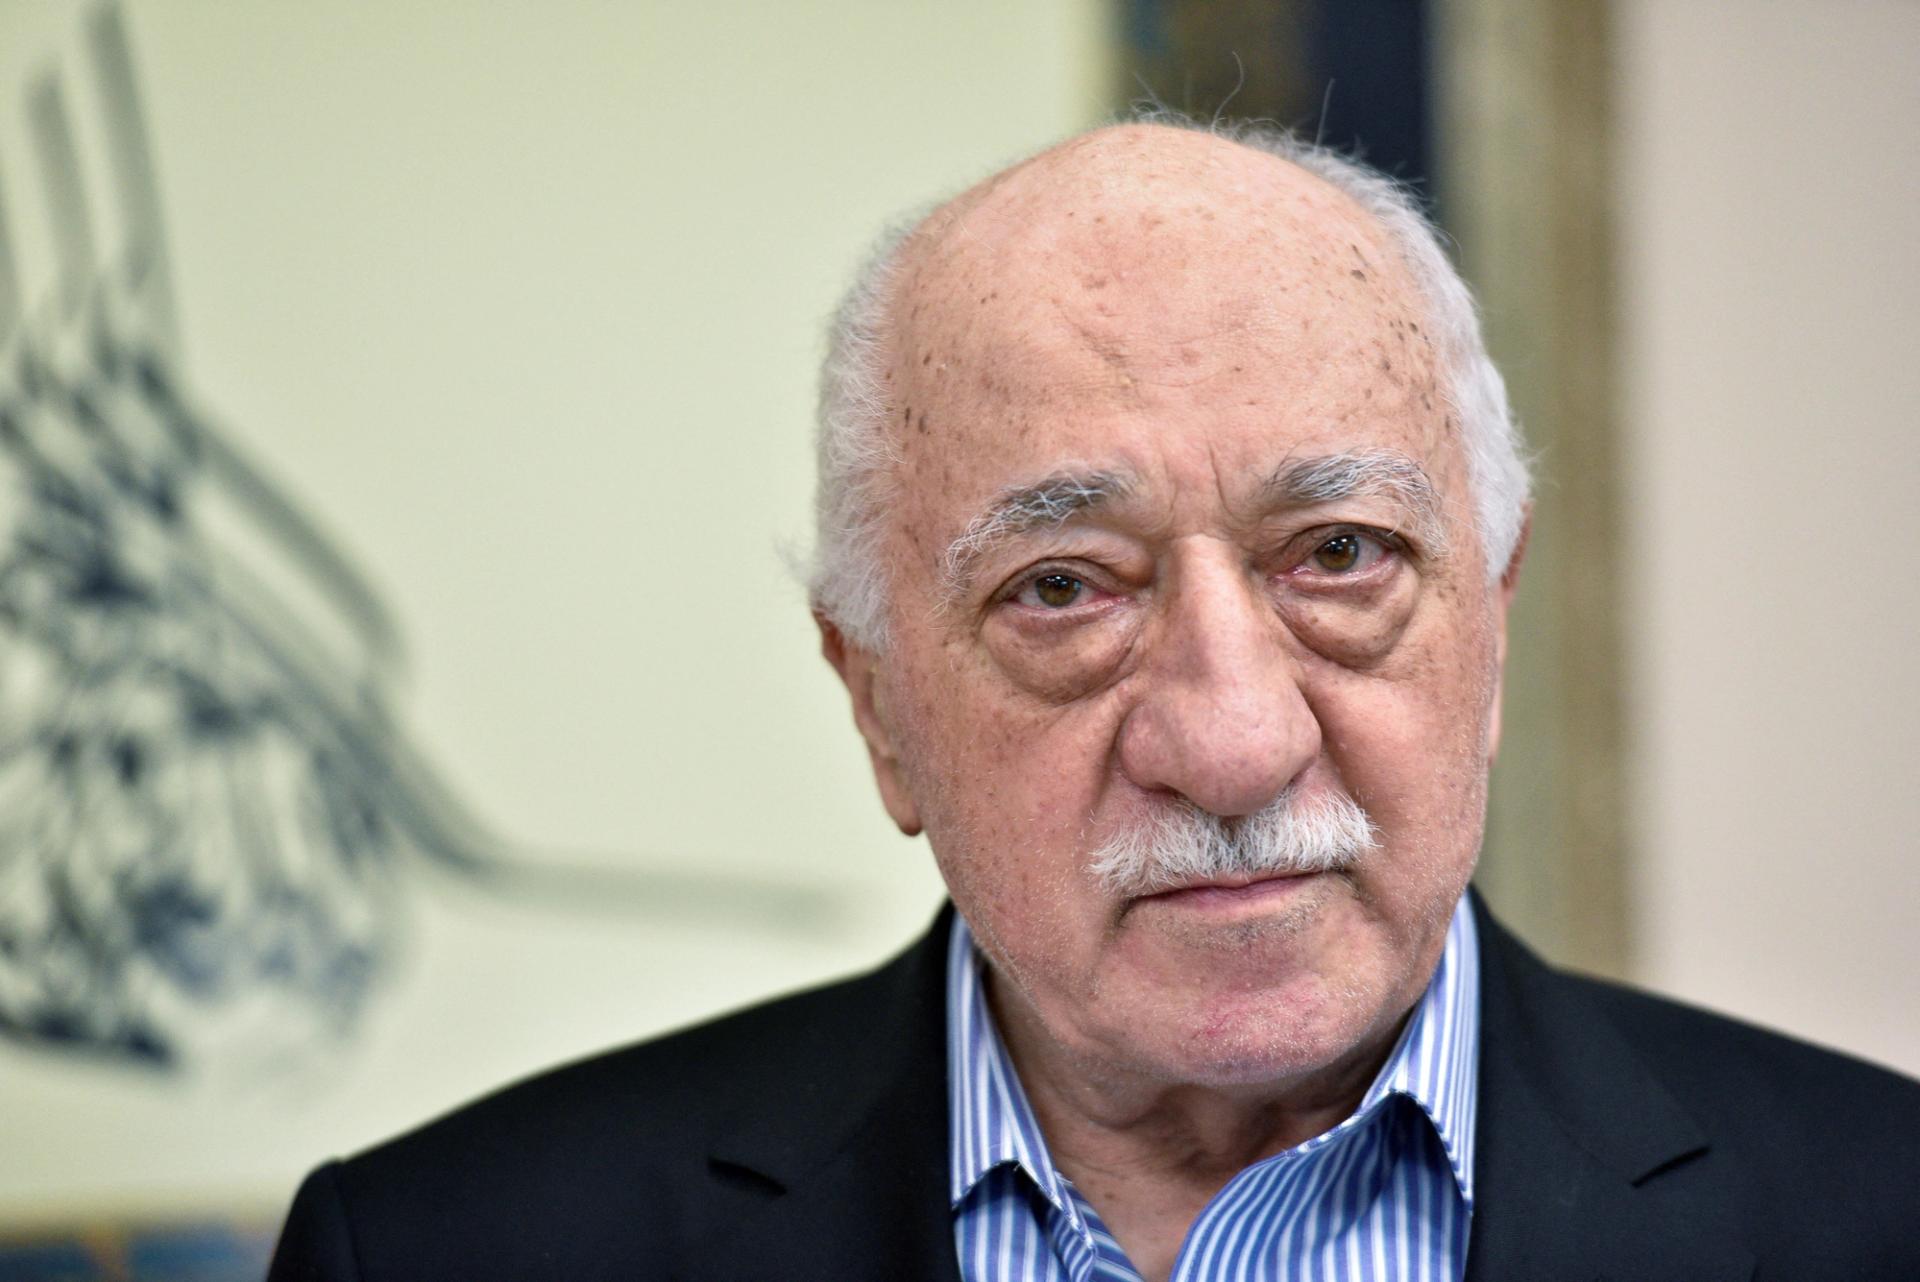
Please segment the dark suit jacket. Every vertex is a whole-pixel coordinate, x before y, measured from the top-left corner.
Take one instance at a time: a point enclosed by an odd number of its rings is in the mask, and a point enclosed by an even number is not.
[[[538,1076],[355,1158],[316,1170],[298,1192],[275,1257],[270,1282],[585,1279],[958,1279],[947,1188],[943,914],[927,937],[879,971]],[[1475,899],[1483,957],[1483,1038],[1469,1279],[1920,1279],[1920,1084],[1815,1048],[1664,1000],[1551,971],[1491,919]]]

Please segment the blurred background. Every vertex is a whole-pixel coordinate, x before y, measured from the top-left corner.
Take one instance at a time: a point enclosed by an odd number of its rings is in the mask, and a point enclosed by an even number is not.
[[[927,852],[892,832],[784,555],[808,530],[813,376],[834,297],[884,220],[1147,98],[1200,115],[1268,116],[1362,153],[1421,189],[1454,239],[1539,458],[1538,522],[1518,610],[1483,889],[1542,952],[1920,1073],[1918,575],[1897,548],[1920,478],[1919,6],[1909,0],[717,0],[711,4],[449,3],[0,0],[0,1005],[0,1278],[254,1277],[299,1174],[535,1069],[880,961],[924,927],[942,893]]]

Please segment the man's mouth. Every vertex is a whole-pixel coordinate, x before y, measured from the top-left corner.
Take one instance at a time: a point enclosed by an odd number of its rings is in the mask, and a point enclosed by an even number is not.
[[[1322,874],[1316,871],[1297,872],[1236,874],[1200,879],[1141,898],[1141,902],[1156,902],[1172,906],[1204,909],[1212,907],[1225,908],[1281,898],[1298,892]]]

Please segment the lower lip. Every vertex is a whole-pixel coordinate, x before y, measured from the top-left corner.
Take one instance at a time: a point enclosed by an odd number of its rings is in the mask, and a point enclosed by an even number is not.
[[[1185,888],[1147,897],[1143,902],[1204,911],[1225,910],[1258,904],[1268,904],[1301,892],[1321,874],[1307,873],[1265,879],[1238,886],[1206,885]]]

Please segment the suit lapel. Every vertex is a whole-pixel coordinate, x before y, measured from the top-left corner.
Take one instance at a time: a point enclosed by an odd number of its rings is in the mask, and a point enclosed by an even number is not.
[[[703,1260],[700,1276],[764,1279],[918,1279],[959,1282],[953,1227],[948,1205],[948,1111],[945,1042],[944,955],[951,917],[950,906],[911,950],[851,990],[804,1044],[779,1057],[778,1072],[785,1090],[774,1098],[745,1101],[712,1150],[709,1174],[716,1194],[694,1258]]]
[[[1754,1263],[1733,1226],[1662,1177],[1706,1155],[1706,1136],[1639,1059],[1604,1014],[1570,981],[1547,969],[1491,918],[1476,894],[1473,901],[1482,948],[1482,1047],[1475,1157],[1475,1205],[1466,1275],[1469,1282],[1503,1279],[1685,1279],[1706,1282],[1751,1278]]]

